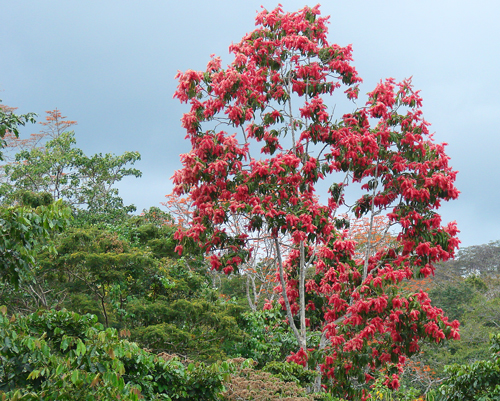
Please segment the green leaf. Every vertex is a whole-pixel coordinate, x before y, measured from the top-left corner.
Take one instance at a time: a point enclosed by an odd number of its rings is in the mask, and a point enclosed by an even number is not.
[[[80,372],[78,370],[74,370],[71,375],[71,379],[72,383],[76,385],[79,382],[80,378]]]

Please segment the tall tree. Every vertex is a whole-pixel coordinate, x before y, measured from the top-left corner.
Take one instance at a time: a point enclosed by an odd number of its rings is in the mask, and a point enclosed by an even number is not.
[[[83,220],[93,222],[118,218],[136,209],[133,205],[127,206],[123,204],[122,198],[118,196],[118,190],[114,185],[127,176],[141,177],[142,173],[137,169],[126,166],[140,160],[139,152],[126,152],[122,155],[104,154],[99,153],[92,156],[86,156],[81,149],[76,148],[75,132],[66,130],[77,123],[73,121],[69,121],[57,110],[49,111],[41,136],[49,141],[33,143],[29,146],[23,143],[12,141],[11,147],[22,150],[15,155],[15,160],[3,167],[5,174],[5,181],[2,187],[2,194],[7,202],[18,196],[19,191],[44,192],[50,193],[56,200],[61,199],[72,207],[75,214]]]
[[[69,216],[68,210],[62,206],[61,202],[52,204],[50,197],[39,204],[35,205],[18,205],[14,207],[0,207],[0,280],[13,283],[17,287],[22,277],[28,275],[35,260],[36,255],[40,248],[48,245],[47,241],[53,233],[61,230],[67,225]],[[11,135],[19,137],[19,126],[23,126],[28,122],[35,122],[35,113],[16,115],[13,108],[0,105],[0,151],[6,145],[5,137]],[[0,160],[3,154],[0,152]]]
[[[455,270],[457,274],[462,276],[479,275],[486,277],[494,277],[498,278],[500,273],[500,240],[488,242],[488,244],[476,245],[460,249],[457,256],[457,259],[449,264],[449,267]]]
[[[383,366],[386,375],[385,384],[393,389],[399,386],[398,375],[407,356],[418,352],[421,338],[436,341],[458,337],[458,322],[449,323],[440,310],[432,306],[426,292],[404,295],[398,289],[403,280],[432,274],[435,263],[452,257],[458,244],[456,225],[452,222],[443,228],[437,209],[443,200],[455,199],[458,195],[454,182],[456,174],[450,167],[443,146],[433,142],[421,110],[422,100],[408,79],[398,84],[393,78],[381,81],[369,95],[365,105],[334,120],[326,101],[339,96],[341,87],[349,100],[357,99],[361,80],[352,64],[352,48],[327,43],[327,18],[320,17],[319,7],[306,8],[294,13],[285,13],[279,7],[270,12],[263,10],[256,18],[257,29],[229,48],[235,60],[224,70],[220,58],[212,58],[204,72],[189,71],[177,75],[179,84],[174,96],[192,107],[181,119],[193,149],[180,157],[184,167],[174,174],[175,194],[190,194],[195,207],[191,227],[177,231],[179,253],[188,242],[195,242],[210,255],[212,267],[230,273],[250,259],[252,233],[267,237],[274,243],[280,282],[281,302],[301,349],[290,358],[299,363],[318,367],[330,386],[341,388],[342,395],[358,397]],[[336,216],[342,206],[358,218],[366,216],[369,222],[367,245],[362,258],[355,258],[356,243],[349,239],[344,219]],[[378,252],[370,246],[374,218],[383,213],[399,229],[396,242]],[[227,226],[234,214],[243,215],[248,221],[246,232],[230,233]],[[315,191],[321,181],[331,182],[326,204],[322,204]],[[347,186],[359,187],[365,194],[349,206]],[[279,233],[292,237],[293,247],[285,259]],[[320,342],[307,342],[309,330],[321,330]],[[314,271],[312,277],[305,277],[310,267]],[[230,132],[218,131],[222,125]],[[265,158],[254,153],[259,149]]]

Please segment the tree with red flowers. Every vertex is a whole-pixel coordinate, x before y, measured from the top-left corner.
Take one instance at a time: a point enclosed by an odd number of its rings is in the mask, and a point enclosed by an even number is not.
[[[380,371],[385,375],[385,383],[390,389],[399,387],[398,376],[407,357],[418,352],[420,340],[440,341],[449,338],[458,338],[458,322],[449,322],[441,310],[432,306],[427,294],[422,291],[408,295],[399,289],[404,280],[432,275],[435,263],[452,257],[459,243],[455,222],[443,227],[437,210],[443,200],[455,199],[459,194],[454,185],[456,172],[451,169],[443,145],[434,143],[421,110],[422,101],[409,79],[397,84],[393,78],[380,82],[369,95],[364,105],[335,119],[330,102],[339,102],[343,93],[350,101],[357,99],[361,80],[352,64],[351,46],[343,47],[327,42],[327,21],[316,7],[285,14],[280,7],[257,14],[256,29],[230,48],[235,60],[223,70],[220,58],[212,57],[205,72],[189,71],[176,75],[179,83],[174,96],[191,108],[181,119],[193,149],[181,157],[183,168],[174,174],[175,194],[189,194],[195,208],[190,226],[177,232],[179,254],[187,243],[197,243],[210,257],[212,268],[231,273],[251,258],[254,238],[266,237],[274,244],[280,301],[300,348],[289,359],[320,371],[324,385],[348,397],[361,397]],[[356,242],[349,237],[348,220],[341,216],[342,211],[367,219],[368,235],[363,254],[356,255]],[[386,215],[398,239],[380,247],[371,246],[376,220],[379,215]],[[228,227],[235,215],[243,216],[247,222],[245,231],[231,232]],[[292,248],[285,251],[279,235],[291,237]],[[363,190],[365,194],[351,203],[348,197]],[[327,184],[329,193],[320,195],[316,190]]]

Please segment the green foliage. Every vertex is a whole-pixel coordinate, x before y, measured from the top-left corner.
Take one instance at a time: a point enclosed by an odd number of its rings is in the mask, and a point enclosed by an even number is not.
[[[0,281],[11,282],[17,288],[22,275],[26,275],[34,261],[35,254],[43,246],[47,245],[47,240],[53,232],[61,231],[67,224],[69,216],[66,209],[59,203],[53,204],[46,195],[42,195],[38,198],[23,191],[21,206],[0,208]],[[0,106],[0,150],[5,146],[4,136],[9,132],[19,137],[18,127],[23,126],[28,122],[35,123],[35,114],[15,115],[8,107]],[[0,151],[0,161],[3,155]]]
[[[25,190],[21,190],[17,192],[17,200],[21,206],[27,206],[32,208],[36,208],[40,206],[47,206],[54,202],[52,195],[46,192],[37,193]]]
[[[91,227],[92,228],[71,229],[58,238],[56,248],[59,256],[45,255],[39,259],[44,272],[48,272],[70,293],[85,293],[100,305],[101,315],[105,324],[109,326],[111,322],[109,306],[111,305],[119,321],[126,316],[125,304],[135,297],[144,296],[151,288],[155,277],[159,277],[159,262],[148,252],[137,248],[133,248],[125,241],[119,239],[117,234]],[[91,311],[77,308],[76,311],[87,312]]]
[[[29,113],[21,115],[17,115],[11,111],[9,111],[9,108],[0,106],[0,149],[5,146],[4,136],[5,138],[6,133],[11,132],[17,137],[19,136],[19,126],[24,126],[27,122],[35,123],[36,113]],[[3,160],[2,153],[0,151],[0,160]]]
[[[0,278],[4,281],[10,281],[17,287],[22,276],[29,274],[31,266],[35,263],[35,257],[41,248],[48,245],[47,241],[54,232],[61,231],[69,222],[69,210],[63,206],[60,201],[46,206],[39,206],[35,209],[21,206],[6,208],[0,208]],[[49,245],[49,251],[53,252],[54,248]]]
[[[461,249],[457,259],[448,261],[437,266],[436,274],[431,283],[424,284],[431,287],[429,292],[433,305],[442,308],[449,317],[460,321],[460,340],[436,345],[422,344],[423,352],[414,358],[415,365],[420,367],[419,371],[407,367],[402,377],[402,385],[413,386],[430,397],[439,398],[438,385],[447,375],[445,368],[449,364],[466,365],[471,365],[479,361],[488,359],[490,355],[489,346],[489,333],[499,334],[500,308],[500,282],[497,271],[498,259],[498,241],[485,244]],[[428,371],[423,371],[424,366]]]
[[[115,329],[103,329],[94,316],[88,315],[83,316],[65,311],[47,311],[23,317],[14,315],[10,319],[2,306],[0,319],[0,395],[1,399],[46,400],[90,400],[107,399],[136,400],[142,399],[151,400],[218,400],[218,394],[223,388],[223,376],[227,373],[218,365],[208,367],[203,364],[191,364],[187,366],[176,360],[165,360],[142,349],[136,344],[120,338]]]
[[[139,216],[130,216],[127,218],[110,223],[108,219],[92,225],[98,228],[109,232],[116,233],[119,239],[128,243],[133,246],[152,252],[153,256],[158,259],[166,257],[171,258],[177,258],[178,256],[174,251],[177,244],[173,237],[176,228],[172,223],[172,219],[170,215],[155,207],[146,210]]]
[[[166,301],[171,302],[180,299],[212,298],[212,301],[218,300],[218,296],[212,297],[208,295],[214,295],[209,293],[209,279],[206,270],[199,266],[200,262],[196,260],[190,260],[187,258],[182,258],[177,260],[169,259],[163,259],[160,269],[163,275],[162,282],[168,281],[169,285],[165,285],[150,297],[154,301],[156,296],[164,296]]]
[[[318,375],[318,372],[304,368],[304,367],[293,362],[281,362],[273,361],[267,363],[262,369],[262,371],[271,373],[274,376],[279,378],[285,382],[293,382],[299,385],[304,388],[312,385],[315,379]]]
[[[0,285],[0,304],[7,301],[10,310],[38,312],[25,316],[18,314],[9,317],[3,307],[0,322],[0,399],[142,399],[216,400],[222,388],[222,377],[227,375],[228,365],[184,364],[174,359],[164,360],[143,350],[135,343],[120,338],[117,328],[155,350],[182,353],[197,360],[214,361],[234,352],[236,343],[244,343],[246,336],[240,328],[242,308],[220,297],[206,269],[204,259],[191,257],[180,259],[174,252],[172,216],[153,207],[139,216],[126,216],[133,208],[124,206],[112,184],[127,176],[140,176],[140,171],[124,166],[140,159],[137,153],[129,152],[121,156],[105,155],[86,156],[77,147],[74,132],[57,131],[45,145],[18,153],[15,162],[5,167],[7,183],[2,186],[3,203],[16,202],[18,207],[0,209],[3,281]],[[69,221],[71,211],[62,204],[71,205],[75,218],[71,228],[57,236],[49,250],[47,241],[53,232],[60,231]],[[51,306],[69,307],[74,311],[95,313],[108,328],[97,323],[98,317],[70,312],[49,310]]]
[[[468,304],[473,298],[475,294],[474,288],[465,280],[460,280],[455,283],[449,283],[443,286],[433,288],[429,293],[429,295],[432,300],[434,305],[445,310],[450,320],[459,319],[465,312]]]
[[[141,172],[133,168],[127,168],[126,164],[133,164],[141,158],[138,152],[126,152],[122,155],[117,156],[110,154],[97,154],[89,157],[84,154],[82,150],[75,147],[76,143],[75,134],[71,132],[64,132],[47,142],[44,146],[22,151],[15,156],[15,163],[5,165],[4,170],[9,182],[2,185],[2,193],[5,203],[17,197],[19,191],[44,192],[50,193],[56,199],[61,199],[72,207],[77,220],[81,224],[95,223],[103,220],[114,221],[135,210],[134,206],[124,206],[123,201],[118,195],[118,190],[112,186],[127,176],[141,177]]]
[[[424,364],[429,366],[436,371],[437,377],[445,377],[444,369],[447,364],[470,364],[489,356],[489,333],[499,333],[498,323],[500,319],[500,298],[490,295],[498,292],[498,281],[491,279],[485,282],[481,277],[475,276],[464,278],[457,278],[453,281],[449,280],[441,285],[435,284],[434,288],[430,291],[432,300],[435,305],[444,309],[447,314],[460,321],[460,340],[450,343],[435,345],[427,345],[423,346],[424,353],[420,357]],[[426,383],[423,388],[427,387]]]
[[[213,362],[226,358],[226,351],[231,352],[231,343],[242,342],[246,338],[239,327],[237,317],[241,312],[241,308],[230,304],[224,305],[208,302],[202,299],[179,299],[172,302],[166,302],[162,297],[151,303],[137,300],[131,303],[129,307],[134,317],[129,323],[133,338],[145,346],[156,351],[174,352],[198,360],[203,360]]]
[[[238,350],[242,357],[251,358],[257,361],[260,367],[264,366],[268,363],[274,361],[284,361],[287,356],[298,348],[298,342],[286,323],[283,313],[279,308],[276,307],[270,310],[263,310],[255,312],[250,312],[243,315],[245,322],[245,331],[249,336],[248,340]]]
[[[448,359],[447,364],[454,363],[464,364],[465,363],[472,363],[481,359],[487,358],[489,354],[488,350],[489,336],[490,333],[500,333],[498,323],[500,320],[500,298],[487,299],[483,294],[477,294],[469,304],[465,313],[460,317],[461,325],[461,340],[455,344],[450,345],[450,352],[453,355]]]
[[[214,361],[235,355],[236,343],[243,343],[246,336],[241,329],[243,308],[219,296],[218,291],[214,289],[203,258],[179,258],[174,253],[173,228],[168,214],[152,208],[141,216],[135,216],[113,225],[108,223],[80,228],[71,227],[55,239],[56,256],[44,251],[38,255],[38,263],[32,270],[33,281],[23,281],[18,292],[7,286],[0,287],[0,302],[7,303],[12,311],[35,311],[39,308],[64,307],[79,313],[94,313],[106,327],[129,328],[134,340],[140,341],[142,345],[160,352],[165,351],[186,355],[195,360]]]
[[[217,274],[220,279],[220,283],[219,290],[226,298],[234,300],[239,303],[239,304],[248,308],[249,304],[247,297],[246,288],[248,277],[244,274],[236,274],[228,275],[219,272],[213,271],[213,275]],[[264,303],[264,299],[260,299],[261,302],[257,305],[257,309],[262,309]]]
[[[147,297],[136,298],[127,305],[131,318],[126,322],[132,333],[132,338],[147,347],[159,352],[163,351],[181,354],[193,359],[213,362],[236,354],[236,344],[245,343],[249,339],[241,329],[243,322],[241,318],[243,308],[220,297],[217,291],[210,287],[206,271],[193,269],[194,262],[183,258],[179,260],[163,259],[159,271],[162,275],[162,281],[153,287]]]
[[[175,250],[176,242],[173,237],[175,230],[174,226],[158,226],[152,223],[148,223],[137,227],[135,231],[130,233],[137,238],[138,246],[143,246],[150,250],[156,258],[163,258],[167,257],[172,258],[179,256],[173,251]]]
[[[500,334],[490,336],[491,345],[490,349],[491,355],[489,359],[478,361],[468,365],[460,365],[456,364],[445,367],[445,373],[449,376],[440,388],[440,392],[447,397],[449,401],[458,400],[479,400],[483,401],[500,399]]]

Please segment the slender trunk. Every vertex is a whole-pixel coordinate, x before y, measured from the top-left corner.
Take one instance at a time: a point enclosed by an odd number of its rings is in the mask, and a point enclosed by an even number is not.
[[[255,304],[252,301],[250,294],[250,290],[249,285],[250,278],[247,274],[246,283],[246,294],[248,303],[252,311],[255,312],[256,310]]]
[[[322,382],[322,377],[320,365],[318,364],[316,367],[316,371],[318,374],[315,379],[315,381],[313,385],[313,392],[317,393],[321,392],[322,388],[321,386]],[[326,331],[323,331],[323,332],[321,336],[319,345],[318,349],[319,351],[323,350],[326,346],[328,341],[326,337]]]
[[[105,326],[108,327],[109,327],[108,322],[108,316],[106,310],[104,299],[104,297],[101,297],[101,304],[105,321]]]
[[[296,156],[297,154],[295,138],[295,122],[293,118],[292,100],[292,75],[290,70],[290,72],[288,82],[288,92],[289,98],[288,102],[289,108],[289,116],[291,132],[293,154]]]
[[[257,292],[255,282],[255,276],[250,276],[251,278],[252,287],[253,299],[253,303],[256,311],[257,307],[260,294],[260,290],[258,294]]]
[[[306,339],[306,331],[305,308],[305,272],[306,268],[305,257],[305,250],[304,243],[302,240],[300,243],[300,250],[299,283],[299,291],[300,313],[300,323],[301,337]]]
[[[280,282],[282,287],[282,295],[284,299],[287,316],[290,326],[299,344],[300,348],[306,349],[306,338],[301,336],[295,324],[291,310],[291,306],[286,292],[286,283],[284,277],[284,272],[283,265],[279,243],[278,239],[276,236],[274,239],[276,248],[278,261]]]
[[[370,208],[370,223],[368,235],[367,240],[367,244],[364,263],[363,272],[362,283],[366,280],[368,274],[368,270],[369,258],[371,255],[371,247],[372,237],[374,218],[375,214],[374,213],[374,200],[376,192],[378,181],[376,181],[373,188],[371,203]],[[378,178],[378,173],[379,161],[377,158],[377,163],[376,165],[374,179],[377,180]]]

